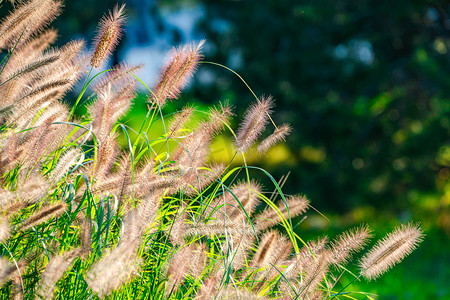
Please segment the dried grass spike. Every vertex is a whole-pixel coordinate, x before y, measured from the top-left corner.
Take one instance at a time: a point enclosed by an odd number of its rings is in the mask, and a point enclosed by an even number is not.
[[[4,81],[8,81],[14,78],[16,78],[20,76],[24,76],[31,73],[36,71],[47,67],[54,63],[60,59],[60,53],[56,52],[52,52],[54,53],[50,53],[43,55],[27,65],[17,70]]]
[[[405,257],[413,251],[423,239],[424,235],[420,226],[412,223],[403,226],[403,224],[392,232],[388,234],[381,240],[361,259],[359,263],[362,275],[366,278],[370,280],[377,278],[397,264]]]
[[[124,4],[121,6],[116,5],[112,13],[109,11],[109,15],[105,15],[101,20],[98,27],[98,31],[95,43],[95,48],[93,56],[90,63],[92,67],[96,68],[100,67],[105,58],[109,56],[114,49],[117,44],[122,32],[122,27],[125,21],[124,11],[126,6]]]
[[[352,254],[357,252],[361,250],[367,243],[371,236],[371,230],[365,225],[348,231],[340,235],[332,241],[331,256],[331,263],[336,264],[340,264],[348,262],[349,259],[351,259]]]
[[[46,0],[31,0],[26,3],[21,5],[3,20],[0,26],[0,49],[9,48],[13,47],[16,43],[21,44],[25,43],[33,34],[40,31],[44,27],[56,18],[60,13],[63,5],[60,1]]]
[[[0,242],[2,242],[9,238],[10,234],[10,226],[8,220],[5,218],[0,218]]]
[[[279,213],[286,219],[293,218],[304,213],[307,209],[309,205],[309,201],[305,197],[301,196],[290,196],[286,198],[286,203],[281,200],[277,207],[279,212],[274,209],[270,207],[266,208],[262,213],[256,216],[256,227],[260,230],[264,230],[281,222],[280,218]]]
[[[28,64],[38,57],[43,55],[43,51],[49,47],[56,39],[57,35],[57,30],[51,29],[42,33],[38,36],[28,42],[18,49],[16,49],[10,58],[7,64],[3,65],[4,69],[0,77],[2,80],[12,74],[18,68],[16,67],[26,65]]]
[[[275,262],[277,255],[278,257],[279,251],[280,243],[286,242],[285,238],[280,235],[277,231],[269,231],[264,234],[259,245],[258,249],[253,258],[251,265],[251,267],[263,267],[271,265],[269,264]]]
[[[49,177],[52,183],[56,183],[64,177],[71,168],[74,165],[79,161],[82,154],[83,154],[79,148],[72,148],[68,150],[59,158],[59,159],[55,167],[51,172]]]
[[[192,117],[193,109],[192,107],[185,107],[179,112],[177,112],[171,121],[169,127],[168,133],[169,137],[173,138],[178,137],[177,132],[181,130],[186,123],[189,122],[190,118]]]
[[[292,129],[290,125],[284,124],[283,125],[275,129],[275,131],[270,135],[266,138],[258,145],[257,150],[260,154],[264,154],[271,148],[279,142],[281,141],[285,141],[286,136],[290,133]]]
[[[62,46],[60,50],[61,56],[61,63],[75,63],[80,54],[84,48],[85,46],[85,41],[83,40],[74,40],[67,43],[63,46]]]
[[[122,86],[127,85],[130,81],[130,79],[134,79],[133,75],[143,67],[143,65],[132,66],[128,66],[123,63],[113,67],[102,80],[95,84],[93,88],[96,93],[98,93],[109,85],[116,86]]]
[[[30,41],[25,45],[22,48],[23,51],[25,47],[26,49],[29,54],[38,53],[47,49],[50,45],[54,43],[56,39],[58,34],[57,30],[53,29],[49,29],[42,33],[38,36]]]
[[[205,243],[200,243],[195,245],[195,249],[193,250],[192,255],[190,261],[190,265],[189,267],[190,273],[195,279],[199,278],[203,271],[205,266],[207,248]]]
[[[189,269],[191,262],[190,260],[195,249],[195,243],[190,245],[182,248],[177,251],[173,256],[171,260],[167,275],[168,281],[166,290],[166,294],[172,293],[176,290],[178,286],[188,274]]]
[[[97,164],[95,167],[95,172],[94,177],[101,180],[106,177],[106,176],[110,171],[113,165],[114,161],[117,156],[118,152],[118,146],[116,140],[118,134],[111,134],[107,136],[103,141],[102,140],[98,152]]]
[[[41,288],[38,294],[44,299],[54,299],[53,295],[56,282],[61,278],[63,274],[72,263],[79,253],[79,249],[76,249],[64,254],[51,257],[50,260],[41,276]]]
[[[139,245],[138,241],[133,242],[115,248],[102,259],[93,265],[86,276],[86,281],[91,289],[98,294],[98,297],[103,298],[123,284],[131,278],[137,273],[142,262],[141,258],[137,257],[136,252]]]
[[[156,103],[159,107],[163,107],[168,99],[176,99],[181,91],[186,85],[196,69],[199,61],[202,57],[200,50],[204,43],[203,39],[197,44],[186,45],[182,47],[172,49],[168,56],[168,62],[162,70],[160,79],[151,97],[152,102]]]
[[[59,203],[55,204],[45,208],[38,212],[34,214],[26,220],[25,224],[20,229],[24,231],[36,225],[44,222],[56,216],[60,215],[66,211],[67,205],[64,201]]]
[[[1,286],[6,282],[12,278],[15,274],[19,274],[18,273],[16,266],[12,263],[3,257],[0,257],[0,286]]]
[[[175,218],[171,229],[170,236],[169,236],[172,243],[179,245],[183,245],[185,244],[184,237],[185,234],[188,226],[186,222],[187,220],[187,216],[186,207],[183,205],[178,208],[179,213]]]
[[[264,130],[269,119],[269,115],[274,105],[272,97],[262,97],[257,103],[253,103],[246,112],[242,122],[238,130],[237,135],[235,142],[236,147],[238,151],[242,152],[246,152],[256,141],[260,136],[263,130]]]
[[[207,122],[208,130],[210,130],[214,133],[219,133],[224,127],[225,126],[229,124],[229,122],[230,118],[234,115],[230,106],[225,105],[221,103],[220,103],[218,108],[214,106],[209,110],[210,118],[208,124]]]
[[[215,295],[217,290],[220,286],[221,282],[219,274],[215,273],[216,274],[211,275],[208,279],[204,280],[197,295],[195,299],[198,300],[206,300],[215,299]]]

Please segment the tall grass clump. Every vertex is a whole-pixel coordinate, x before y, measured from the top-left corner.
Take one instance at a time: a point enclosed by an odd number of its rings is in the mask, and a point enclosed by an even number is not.
[[[289,125],[276,126],[271,117],[275,101],[270,97],[256,97],[235,134],[230,125],[233,110],[225,104],[219,104],[204,112],[188,105],[173,115],[164,114],[164,105],[169,101],[177,101],[182,90],[199,65],[204,41],[174,48],[162,70],[160,79],[154,90],[148,89],[146,118],[139,127],[132,129],[118,121],[130,108],[138,83],[145,85],[136,74],[142,66],[119,65],[90,77],[91,72],[102,64],[119,40],[125,18],[125,6],[118,6],[101,20],[91,56],[84,56],[84,41],[73,41],[59,48],[49,48],[56,38],[56,30],[44,28],[60,13],[62,2],[54,0],[22,1],[0,24],[2,58],[0,78],[0,294],[2,299],[162,299],[194,298],[199,299],[251,299],[262,298],[311,299],[367,296],[360,292],[351,293],[339,280],[343,277],[375,279],[396,264],[417,247],[423,236],[420,226],[416,224],[403,225],[380,241],[353,267],[354,258],[367,244],[373,234],[367,225],[354,228],[330,240],[325,236],[305,242],[294,230],[294,218],[307,212],[311,202],[303,195],[285,195],[275,180],[264,170],[245,164],[237,168],[208,161],[211,143],[216,135],[226,131],[234,136],[235,155],[245,160],[256,152],[262,155],[275,144],[284,140],[291,130]],[[62,100],[81,78],[86,78],[75,106],[71,108]],[[250,176],[257,172],[271,178],[276,192],[269,197],[264,188]],[[259,140],[268,125],[274,126],[273,133],[264,140]],[[77,114],[78,103],[87,106],[87,114]],[[158,124],[163,124],[164,132],[155,136]],[[125,139],[126,148],[119,147],[119,135]]]

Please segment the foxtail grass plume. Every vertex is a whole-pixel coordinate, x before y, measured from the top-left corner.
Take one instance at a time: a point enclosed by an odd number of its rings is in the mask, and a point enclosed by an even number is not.
[[[50,174],[50,180],[52,183],[56,183],[66,175],[73,165],[77,164],[77,163],[83,155],[83,154],[79,148],[72,148],[68,150],[60,157],[55,167]]]
[[[173,244],[178,245],[185,245],[184,236],[185,235],[188,227],[186,221],[187,223],[187,217],[188,217],[186,209],[186,206],[183,205],[178,208],[178,213],[174,219],[170,233],[170,239]]]
[[[12,74],[17,68],[19,66],[28,64],[32,61],[44,53],[42,52],[49,47],[56,39],[57,31],[53,29],[51,29],[42,33],[38,36],[34,38],[14,51],[9,60],[8,64],[4,65],[4,68],[2,74],[0,74],[0,78],[4,79],[4,74]]]
[[[91,246],[92,242],[91,238],[92,236],[92,227],[91,220],[89,220],[85,218],[81,219],[83,220],[79,220],[80,226],[80,243],[81,241],[80,256],[83,258],[87,258],[91,250]]]
[[[36,37],[31,40],[26,44],[19,49],[30,55],[34,55],[35,53],[39,53],[46,49],[52,44],[54,43],[57,37],[58,33],[58,31],[54,29],[48,29],[40,34],[40,35]]]
[[[13,276],[17,273],[17,269],[15,265],[3,257],[0,257],[0,286],[4,284],[7,281]]]
[[[268,298],[264,297],[258,297],[258,295],[252,292],[234,287],[227,287],[227,288],[223,290],[220,294],[220,299],[238,300],[242,299],[251,300],[259,300],[257,299],[263,300]]]
[[[271,112],[274,105],[272,97],[263,97],[249,107],[243,118],[243,121],[240,126],[238,130],[237,135],[235,142],[236,149],[240,152],[246,152],[256,141],[258,139],[265,128],[269,120],[269,116]]]
[[[167,278],[168,276],[168,281],[166,290],[166,294],[173,293],[171,292],[175,291],[180,284],[188,274],[191,263],[190,259],[195,249],[195,244],[191,244],[178,250],[173,255],[168,271]]]
[[[258,145],[257,149],[258,153],[263,154],[265,154],[268,150],[281,141],[285,141],[286,136],[290,133],[292,129],[290,125],[284,124],[283,125],[276,128],[274,132],[266,138]]]
[[[202,285],[200,287],[199,291],[197,295],[196,300],[205,300],[214,299],[214,295],[215,296],[217,291],[220,287],[221,279],[218,273],[219,272],[216,272],[207,279],[203,281]]]
[[[168,63],[163,67],[160,79],[151,97],[152,102],[158,104],[159,107],[163,107],[168,100],[177,99],[181,91],[186,85],[197,68],[198,63],[202,57],[202,55],[200,51],[205,41],[203,40],[197,44],[193,43],[182,47],[172,49],[168,56]]]
[[[220,236],[224,235],[225,232],[232,236],[240,236],[255,233],[250,225],[246,223],[245,228],[242,222],[229,222],[220,224],[220,222],[215,222],[211,224],[200,223],[195,225],[196,226],[191,226],[185,229],[183,236],[190,236],[194,235],[205,236],[209,236],[213,235]]]
[[[97,163],[95,167],[94,173],[94,177],[101,180],[107,177],[107,175],[110,171],[118,154],[118,148],[116,140],[118,135],[113,133],[111,133],[103,139],[100,143],[98,153]]]
[[[124,11],[126,6],[124,4],[121,6],[116,5],[113,11],[103,17],[99,23],[98,30],[95,42],[95,49],[90,63],[92,67],[97,68],[101,66],[103,61],[109,56],[117,45],[120,37],[122,33],[122,27],[125,21]]]
[[[55,287],[56,282],[62,277],[63,273],[67,270],[79,253],[79,249],[75,249],[61,255],[58,255],[50,257],[50,260],[41,276],[41,287],[38,293],[43,299],[53,299],[53,295]]]
[[[255,233],[251,231],[252,229],[239,234],[230,235],[230,247],[227,247],[227,253],[229,257],[227,266],[231,263],[231,268],[236,270],[240,269],[245,266],[246,259],[251,251],[251,249],[254,245],[255,241]],[[247,226],[250,228],[250,225]]]
[[[262,237],[259,245],[250,265],[251,268],[257,267],[260,268],[269,268],[278,264],[279,264],[285,260],[291,252],[292,248],[291,242],[285,237],[276,231],[272,230],[265,233]],[[264,271],[257,275],[258,280],[268,272]],[[273,275],[274,273],[270,271],[270,275]]]
[[[403,224],[392,232],[388,234],[382,239],[361,259],[359,263],[362,275],[366,278],[370,280],[377,278],[397,264],[405,257],[413,251],[423,239],[424,235],[420,226],[412,223],[403,226]]]
[[[32,204],[43,198],[47,192],[49,187],[48,183],[40,176],[30,176],[26,182],[19,188],[15,191],[11,191],[4,189],[0,189],[0,209],[8,208],[8,211],[5,211],[6,215],[10,215],[11,211],[11,207],[16,205],[19,203],[28,204]],[[18,205],[20,210],[21,205]]]
[[[189,107],[184,107],[181,111],[176,113],[170,123],[168,133],[167,131],[168,138],[175,138],[183,134],[178,134],[178,132],[182,130],[185,124],[190,121],[191,118],[193,113],[193,108],[188,106]],[[190,134],[190,132],[189,131],[186,135]]]
[[[339,264],[348,262],[353,254],[363,249],[363,248],[367,243],[371,236],[371,231],[368,226],[363,225],[363,226],[347,231],[338,236],[335,240],[332,241],[331,256],[331,262],[334,264]]]
[[[61,202],[47,207],[34,214],[26,220],[25,224],[20,229],[24,231],[34,226],[44,222],[54,217],[62,214],[66,211],[67,205],[65,202]]]
[[[206,259],[207,248],[206,244],[201,242],[202,243],[195,244],[194,249],[191,255],[190,262],[189,271],[191,275],[195,278],[199,278],[204,270]]]
[[[122,115],[127,111],[130,106],[131,102],[135,95],[135,87],[136,79],[127,77],[122,79],[123,84],[117,84],[113,85],[109,83],[98,91],[98,99],[89,108],[89,112],[93,119],[93,131],[98,141],[103,142],[106,137],[110,134],[114,124],[119,118]]]
[[[304,213],[307,209],[309,205],[309,201],[305,197],[301,196],[290,196],[286,198],[286,203],[281,200],[277,207],[279,212],[274,209],[270,207],[266,208],[263,212],[256,216],[256,228],[260,230],[264,230],[281,222],[282,220],[279,215],[281,212],[281,216],[286,219],[293,218]]]
[[[331,254],[328,250],[324,250],[315,254],[314,257],[310,257],[310,263],[306,265],[300,274],[301,278],[300,283],[297,288],[300,292],[300,299],[315,299],[313,297],[320,288],[320,282],[324,281],[325,277],[329,271],[330,265]]]
[[[166,289],[166,293],[174,292],[186,277],[190,274],[196,279],[200,276],[203,271],[204,266],[206,261],[206,246],[204,243],[196,244],[193,243],[182,248],[173,254],[167,275],[168,279],[168,284]]]
[[[93,292],[97,293],[98,297],[102,298],[104,297],[133,277],[138,271],[143,260],[136,255],[137,248],[139,247],[139,241],[135,241],[132,243],[115,248],[102,259],[93,265],[86,276],[86,281]]]
[[[127,213],[124,218],[123,227],[124,229],[121,238],[125,244],[131,243],[140,238],[142,234],[144,234],[146,229],[152,226],[155,221],[160,204],[159,197],[155,192],[150,192],[141,202],[138,206]]]
[[[0,27],[0,49],[11,48],[17,44],[19,45],[26,42],[34,34],[46,26],[60,14],[63,5],[60,1],[46,0],[31,0],[17,7],[12,13],[2,20]]]
[[[231,222],[244,220],[253,213],[260,201],[259,195],[261,192],[261,188],[259,184],[254,181],[248,182],[239,182],[231,187],[231,191],[225,190],[224,195],[222,195],[212,202],[210,206],[206,209],[205,216],[208,217],[212,212],[212,217],[216,219],[219,224],[223,224],[225,222]],[[242,207],[246,212],[242,211]]]
[[[306,245],[301,248],[299,253],[291,260],[293,266],[292,271],[295,271],[297,273],[309,273],[304,270],[308,270],[315,261],[317,261],[317,256],[321,253],[326,250],[326,248],[328,241],[328,237],[325,237],[310,241]]]
[[[94,85],[93,89],[98,95],[104,89],[108,87],[108,85],[123,87],[130,82],[128,78],[130,78],[138,71],[143,68],[143,65],[129,66],[127,64],[121,63],[121,64],[114,66],[111,71],[107,72],[107,75]]]
[[[221,102],[220,102],[218,106],[219,107],[214,106],[209,109],[209,122],[207,123],[208,127],[209,128],[207,129],[216,134],[220,132],[223,128],[229,124],[231,118],[234,114],[232,110],[232,107],[228,105]]]
[[[2,242],[7,239],[10,235],[10,228],[8,220],[5,218],[0,217],[0,242]]]
[[[287,256],[290,252],[290,248],[287,252],[283,251],[280,251],[284,244],[288,244],[292,247],[289,241],[283,236],[275,230],[272,230],[265,233],[262,237],[257,250],[250,265],[252,267],[266,267],[277,262],[278,258],[281,256]]]
[[[60,53],[56,52],[52,52],[43,55],[30,63],[29,64],[22,67],[23,68],[16,69],[16,71],[7,78],[6,78],[4,82],[8,81],[12,79],[20,76],[24,76],[28,74],[36,71],[48,66],[57,61],[60,57]]]

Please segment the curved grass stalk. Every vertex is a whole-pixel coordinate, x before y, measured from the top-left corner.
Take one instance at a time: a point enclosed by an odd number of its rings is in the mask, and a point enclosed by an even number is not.
[[[232,69],[224,65],[218,63],[206,61],[200,61],[199,63],[209,64],[213,65],[218,66],[227,70],[231,72],[239,78],[244,84],[247,88],[252,94],[254,96],[258,103],[260,103],[260,101],[259,99],[254,92],[247,83],[242,77],[242,76]],[[272,123],[277,130],[278,128],[273,120],[269,114],[267,114],[267,115],[269,119]]]

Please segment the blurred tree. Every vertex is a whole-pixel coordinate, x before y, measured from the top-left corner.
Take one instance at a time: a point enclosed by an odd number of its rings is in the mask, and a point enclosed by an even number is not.
[[[363,204],[392,206],[398,209],[404,209],[417,191],[434,192],[439,188],[443,190],[450,177],[450,78],[449,59],[450,5],[444,0],[409,1],[337,0],[333,1],[317,0],[209,1],[191,0],[204,8],[205,16],[200,28],[207,36],[207,59],[227,65],[238,71],[258,94],[271,93],[277,100],[276,121],[293,123],[294,131],[288,140],[291,154],[282,156],[293,160],[276,168],[274,164],[265,166],[278,177],[295,164],[296,168],[287,183],[287,192],[302,192],[308,195],[318,207],[345,210]],[[77,36],[84,37],[90,43],[98,21],[104,13],[115,5],[116,0],[94,1],[66,1],[63,13],[54,26],[60,31],[59,45]],[[253,98],[243,84],[229,72],[204,65],[200,70],[194,94],[202,101],[215,101],[226,98],[237,104],[239,117]],[[187,0],[148,0],[150,4],[183,6]],[[0,11],[1,17],[10,9],[11,3],[3,0]],[[145,0],[125,1],[129,7],[139,7]],[[129,18],[138,17],[140,13],[130,8]],[[450,203],[450,193],[443,203]]]
[[[305,192],[318,207],[345,210],[358,204],[382,205],[405,208],[409,199],[409,191],[436,191],[435,177],[441,170],[450,166],[437,162],[437,153],[450,145],[450,67],[449,58],[450,6],[447,1],[409,1],[337,0],[333,1],[315,0],[296,1],[290,0],[267,0],[263,1],[205,1],[206,15],[201,25],[211,46],[208,59],[233,67],[248,81],[257,94],[270,93],[277,99],[276,120],[293,124],[294,131],[288,142],[298,166],[291,175],[287,192]],[[222,69],[210,68],[206,72],[214,72],[215,84],[209,86],[201,85],[196,92],[202,99],[230,98],[240,102],[239,108],[245,107],[242,103],[253,101],[251,95],[241,82]],[[288,171],[282,166],[272,171],[279,175]]]

